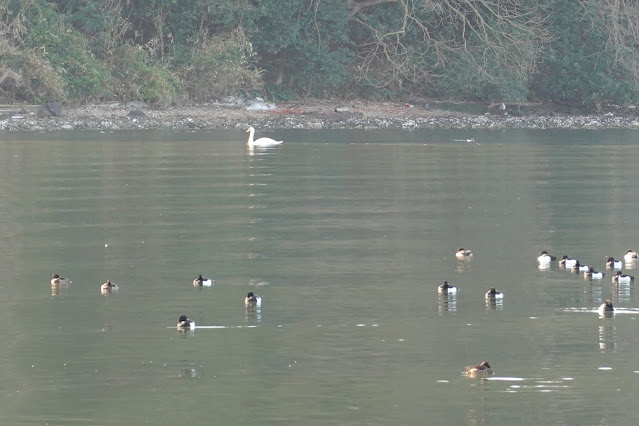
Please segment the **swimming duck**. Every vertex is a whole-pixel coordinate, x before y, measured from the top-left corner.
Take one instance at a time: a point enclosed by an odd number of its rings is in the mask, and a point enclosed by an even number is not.
[[[113,283],[109,280],[106,280],[108,281],[101,285],[101,289],[102,291],[117,290],[119,289],[118,285]]]
[[[51,283],[51,285],[70,284],[70,280],[68,278],[62,277],[58,274],[52,274]]]
[[[616,260],[612,257],[609,257],[606,263],[606,267],[610,269],[621,269],[622,267],[622,263],[620,260]]]
[[[569,257],[565,255],[561,257],[559,261],[559,265],[564,267],[566,268],[570,268],[575,265],[578,261],[577,259],[569,258],[567,258]]]
[[[575,264],[571,267],[571,271],[574,272],[588,272],[590,268],[590,266],[585,265],[581,265],[579,261],[577,260]]]
[[[487,361],[483,361],[480,365],[473,365],[465,367],[465,373],[470,377],[485,377],[489,375],[493,374],[491,367]]]
[[[248,292],[247,296],[245,298],[245,305],[249,306],[252,305],[261,306],[261,297],[260,297],[256,295],[252,292]]]
[[[488,298],[502,299],[503,297],[503,293],[499,291],[498,291],[493,287],[491,287],[489,291],[486,292],[485,297]]]
[[[605,273],[594,270],[591,266],[587,272],[584,272],[584,278],[598,279],[602,279],[604,277]]]
[[[195,322],[192,320],[188,319],[186,315],[183,315],[179,317],[179,319],[177,325],[178,328],[195,328]]]
[[[463,249],[465,248],[461,248],[457,250],[456,254],[455,254],[457,258],[461,259],[473,256],[473,252],[471,250]]]
[[[281,144],[284,141],[277,141],[273,139],[265,137],[260,138],[254,141],[254,135],[255,131],[254,127],[250,126],[246,131],[249,135],[247,144],[250,150],[256,147],[269,147]]]
[[[624,259],[627,263],[628,262],[636,261],[639,256],[636,252],[630,249],[628,249],[624,255]]]
[[[438,293],[443,294],[453,294],[457,293],[458,290],[456,286],[450,285],[446,280],[442,285],[438,286]]]
[[[196,286],[212,286],[214,281],[212,279],[203,277],[201,274],[194,280],[193,281],[193,285]]]
[[[537,259],[540,264],[547,264],[551,262],[552,261],[556,260],[556,257],[548,254],[546,250],[543,250],[540,255]]]
[[[627,275],[622,273],[622,271],[617,271],[615,275],[611,278],[613,283],[622,284],[628,284],[634,281],[635,277],[633,276]]]
[[[613,313],[614,312],[614,308],[610,299],[606,299],[604,304],[601,305],[598,309],[598,311],[600,315],[609,314],[609,315]]]

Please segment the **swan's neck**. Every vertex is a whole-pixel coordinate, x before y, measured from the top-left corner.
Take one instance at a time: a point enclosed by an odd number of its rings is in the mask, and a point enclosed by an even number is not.
[[[249,130],[248,146],[251,147],[254,145],[254,130],[252,129]]]

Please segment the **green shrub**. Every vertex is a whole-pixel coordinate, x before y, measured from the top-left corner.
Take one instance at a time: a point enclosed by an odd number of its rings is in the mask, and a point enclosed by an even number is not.
[[[260,90],[262,86],[262,81],[260,73],[254,66],[250,65],[251,46],[239,29],[230,34],[215,36],[202,36],[200,43],[192,48],[190,52],[190,57],[185,65],[176,68],[176,72],[183,82],[184,94],[188,99],[196,101],[205,101],[236,93],[240,90],[251,91]]]
[[[169,71],[167,65],[155,59],[141,47],[129,44],[125,44],[115,49],[108,59],[114,81],[114,94],[117,99],[124,100],[138,99],[151,104],[170,104],[181,89],[181,85],[175,75]]]

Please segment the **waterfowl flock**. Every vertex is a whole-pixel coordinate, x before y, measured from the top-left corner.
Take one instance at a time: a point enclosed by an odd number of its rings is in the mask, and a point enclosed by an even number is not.
[[[53,273],[50,281],[52,289],[58,289],[63,285],[71,283],[70,279],[63,277],[56,273]],[[195,322],[187,317],[186,315],[181,315],[178,320],[177,324],[177,328],[182,330],[195,328]],[[247,296],[243,299],[247,307],[254,306],[261,306],[262,298],[252,292],[248,292]],[[99,287],[102,294],[110,294],[111,292],[119,290],[119,286],[109,279]],[[214,282],[214,279],[203,277],[201,274],[193,280],[193,286],[212,286]]]
[[[537,258],[540,269],[547,269],[551,266],[552,262],[556,261],[558,266],[574,273],[583,273],[584,279],[597,280],[601,280],[605,276],[605,272],[598,271],[592,266],[583,264],[577,259],[569,257],[565,254],[558,259],[543,249]],[[630,284],[634,281],[635,277],[622,272],[623,262],[612,257],[609,257],[605,264],[606,269],[616,271],[612,278],[612,282],[617,285],[624,284]],[[480,364],[467,366],[464,371],[468,377],[477,378],[484,378],[494,373],[488,361],[484,361]],[[597,311],[601,317],[610,317],[614,315],[615,309],[610,299],[606,299],[605,302],[598,307]],[[445,295],[451,294],[455,294],[459,291],[456,286],[452,285],[446,280],[444,283],[438,286],[438,293]],[[634,250],[627,250],[624,256],[624,261],[627,266],[634,266],[639,258],[637,254]],[[503,299],[503,293],[492,286],[485,294],[486,301],[491,300],[494,305],[494,299]],[[472,256],[472,251],[461,248],[454,254],[458,259],[462,260]]]

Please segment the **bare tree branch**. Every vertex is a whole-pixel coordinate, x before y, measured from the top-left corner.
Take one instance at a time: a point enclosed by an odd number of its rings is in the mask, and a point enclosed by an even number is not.
[[[498,84],[506,72],[524,80],[531,75],[543,47],[550,39],[546,26],[546,18],[535,3],[523,0],[398,0],[403,16],[396,26],[388,30],[380,25],[372,24],[366,11],[360,10],[354,21],[370,31],[373,40],[362,43],[359,50],[358,72],[361,79],[372,81],[379,87],[402,84],[408,82],[424,85],[443,77],[441,73],[453,67],[464,67],[466,79],[472,78]]]

